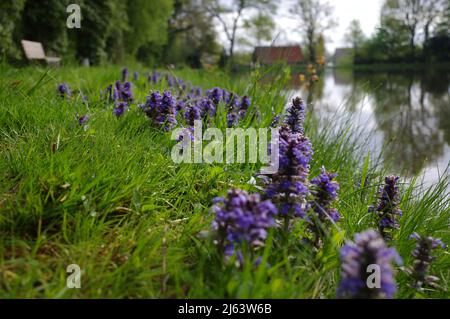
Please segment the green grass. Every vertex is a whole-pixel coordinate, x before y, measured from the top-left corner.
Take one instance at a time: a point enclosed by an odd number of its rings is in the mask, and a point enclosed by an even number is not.
[[[269,266],[239,268],[221,261],[208,232],[213,217],[209,212],[212,199],[233,187],[254,191],[259,191],[248,182],[258,169],[257,164],[239,165],[173,164],[170,155],[171,145],[170,134],[154,128],[136,106],[119,119],[112,115],[112,106],[99,101],[99,92],[119,77],[119,67],[41,69],[31,68],[15,69],[2,65],[0,71],[0,298],[168,298],[177,297],[200,298],[334,298],[339,277],[339,249],[345,239],[351,239],[355,233],[373,227],[373,219],[366,209],[372,203],[384,175],[391,172],[381,162],[369,159],[368,150],[357,131],[348,123],[334,129],[338,134],[322,126],[312,116],[307,119],[306,133],[311,139],[315,152],[311,167],[311,176],[317,175],[321,166],[339,173],[338,180],[341,185],[340,198],[337,207],[344,218],[333,229],[320,252],[316,253],[300,242],[306,226],[300,220],[287,240],[282,242],[275,234],[270,236],[262,253]],[[449,178],[448,174],[432,189],[422,189],[417,183],[403,184],[401,229],[395,233],[394,244],[408,266],[414,242],[408,238],[412,232],[435,236],[450,244]],[[258,75],[234,79],[215,71],[179,70],[174,74],[206,89],[218,85],[250,96],[262,113],[259,117],[251,110],[244,120],[242,126],[268,127],[274,112],[281,112],[286,102],[282,90],[286,73],[264,86],[258,84]],[[441,288],[418,293],[408,287],[408,277],[399,269],[397,273],[398,298],[449,297],[450,257],[447,251],[439,251],[430,273],[441,277]],[[89,104],[84,106],[80,97],[65,101],[56,95],[56,84],[66,81],[72,89],[79,89],[88,96]],[[66,289],[66,267],[74,262],[82,268],[81,289]],[[142,76],[133,90],[137,100],[141,104],[149,90],[163,87],[149,87]],[[87,130],[78,125],[76,114],[91,114]],[[215,124],[224,128],[224,123],[217,120]]]

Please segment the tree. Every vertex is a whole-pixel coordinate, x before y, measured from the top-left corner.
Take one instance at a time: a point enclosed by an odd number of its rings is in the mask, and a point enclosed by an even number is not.
[[[434,25],[439,19],[444,11],[444,0],[422,0],[422,6],[421,6],[423,13],[423,25],[424,39],[424,43],[428,42],[430,35],[430,28],[434,27]]]
[[[52,0],[32,1],[28,0],[25,4],[22,17],[22,35],[25,39],[37,41],[42,43],[46,51],[61,54],[65,53],[68,46],[66,21],[67,17],[66,8],[69,3],[69,0]]]
[[[272,16],[266,14],[259,10],[258,14],[246,20],[244,24],[244,28],[248,31],[252,38],[256,40],[256,45],[260,47],[263,41],[268,41],[272,40],[273,32],[275,28],[275,23]]]
[[[414,58],[416,44],[415,42],[417,33],[421,22],[421,13],[422,15],[421,6],[421,0],[386,0],[382,8],[381,15],[382,24],[386,24],[390,23],[393,25],[394,20],[398,22],[399,29],[404,28],[408,31],[409,37],[409,42],[410,52]]]
[[[20,29],[21,19],[22,12],[25,4],[25,0],[3,0],[0,4],[0,55],[4,55],[9,58],[13,58],[17,59],[20,55],[20,52],[16,44],[18,42],[15,36]]]
[[[316,61],[316,54],[315,49],[318,36],[337,25],[337,21],[333,19],[332,15],[334,8],[327,2],[322,2],[322,0],[297,0],[296,4],[291,9],[292,13],[298,16],[299,20],[299,29],[303,32],[308,53],[309,61]]]
[[[197,68],[202,66],[202,60],[217,56],[220,48],[216,42],[216,33],[213,24],[213,22],[203,8],[201,0],[174,0],[174,8],[171,17],[167,20],[168,39],[164,49],[163,61],[166,63],[187,63],[189,66]]]
[[[126,53],[125,36],[126,31],[129,31],[130,28],[128,23],[127,6],[127,2],[120,0],[111,0],[111,14],[109,17],[109,27],[106,34],[107,37],[106,41],[106,45],[105,49],[108,60],[114,63],[120,63],[124,58]]]
[[[345,35],[345,40],[351,45],[353,49],[355,54],[357,54],[359,46],[361,46],[365,40],[365,37],[361,27],[360,22],[359,20],[352,20],[349,25],[347,32]]]
[[[242,26],[241,21],[244,14],[252,9],[257,11],[266,10],[267,13],[274,13],[276,10],[275,0],[232,0],[226,1],[216,0],[207,0],[207,10],[211,16],[219,22],[223,28],[226,37],[228,41],[228,58],[232,63],[237,36],[237,30]]]
[[[127,48],[132,56],[138,55],[141,60],[147,60],[153,54],[158,54],[162,49],[167,40],[167,21],[171,16],[173,8],[173,4],[172,0],[133,0],[128,2],[127,10],[129,29],[125,35]]]
[[[79,59],[87,58],[94,64],[101,64],[107,60],[106,46],[108,37],[114,27],[118,27],[112,25],[112,21],[103,17],[112,17],[114,13],[114,2],[107,0],[103,0],[91,1],[85,0],[80,2],[81,11],[82,17],[80,29],[74,29],[76,33],[76,54]]]
[[[316,56],[316,60],[315,62],[319,65],[323,66],[325,64],[326,60],[326,55],[327,55],[325,43],[325,38],[321,33],[318,37],[315,49]]]
[[[386,23],[376,30],[375,34],[361,45],[354,59],[355,63],[390,63],[401,62],[396,59],[403,59],[404,55],[405,47],[407,48],[408,44],[408,34],[406,30],[403,32],[398,32],[398,26],[396,25],[397,21],[389,21],[387,25]],[[394,25],[389,24],[392,22]]]

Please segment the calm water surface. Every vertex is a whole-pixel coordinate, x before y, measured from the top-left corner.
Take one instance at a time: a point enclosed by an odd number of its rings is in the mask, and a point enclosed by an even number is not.
[[[430,185],[438,180],[439,175],[443,175],[450,162],[450,70],[422,71],[369,71],[327,70],[320,80],[308,92],[293,81],[289,94],[300,94],[307,99],[309,111],[323,121],[335,121],[345,117],[338,115],[345,115],[350,117],[352,123],[363,131],[362,139],[366,139],[373,155],[379,153],[383,145],[389,144],[382,153],[383,160],[390,160],[392,173],[401,173],[409,177],[422,174],[425,185]]]

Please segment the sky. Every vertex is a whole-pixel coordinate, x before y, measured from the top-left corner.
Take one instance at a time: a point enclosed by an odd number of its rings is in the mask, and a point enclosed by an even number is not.
[[[326,41],[327,50],[333,54],[335,47],[343,47],[347,46],[344,40],[344,36],[351,20],[358,19],[365,34],[369,36],[373,33],[377,26],[379,21],[381,7],[383,0],[327,0],[334,8],[334,15],[338,22],[338,26],[326,33],[327,43]],[[292,44],[301,42],[302,38],[301,34],[296,31],[299,21],[288,11],[296,0],[278,0],[279,7],[276,20],[277,24],[277,30],[275,34],[279,34],[275,45]],[[224,34],[221,34],[221,39],[225,42]]]

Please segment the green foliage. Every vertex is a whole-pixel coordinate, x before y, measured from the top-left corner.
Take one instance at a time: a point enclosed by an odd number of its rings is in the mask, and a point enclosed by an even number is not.
[[[176,0],[174,3],[174,9],[168,23],[168,40],[162,58],[163,62],[169,64],[186,64],[192,67],[196,68],[200,67],[204,64],[215,64],[219,50],[219,46],[216,41],[217,36],[211,19],[199,1],[195,0]]]
[[[18,32],[16,24],[20,24],[21,19],[21,15],[25,4],[25,0],[5,0],[0,3],[0,55],[15,59],[18,59],[20,56],[19,46],[17,44],[15,34]]]
[[[152,58],[160,57],[162,49],[167,42],[167,28],[168,20],[172,12],[172,0],[153,0],[149,1],[137,0],[124,1],[120,0],[99,0],[95,1],[81,0],[77,2],[81,9],[81,28],[67,29],[66,22],[68,15],[66,8],[71,2],[67,0],[45,0],[41,1],[23,0],[16,1],[6,0],[0,4],[0,54],[5,55],[9,60],[20,58],[19,44],[21,39],[34,40],[42,43],[47,53],[68,57],[62,60],[67,61],[69,57],[75,57],[79,60],[87,57],[92,64],[99,64],[109,61],[118,62],[123,61],[127,55],[133,58],[137,56],[146,61]]]
[[[380,27],[374,35],[365,41],[360,39],[354,43],[358,45],[359,49],[355,57],[355,63],[360,64],[385,63],[404,63],[427,62],[449,62],[448,54],[446,54],[448,46],[448,28],[446,24],[448,12],[446,8],[450,6],[447,1],[439,0],[417,0],[413,1],[405,0],[386,0],[382,7],[380,22]],[[423,39],[420,46],[417,39]]]
[[[134,56],[140,49],[139,56],[142,60],[147,60],[150,56],[158,53],[166,43],[167,39],[167,21],[172,12],[172,0],[135,0],[128,2],[127,10],[128,20],[130,28],[125,34],[125,42],[130,54]]]
[[[336,26],[337,22],[332,15],[334,8],[330,3],[320,0],[296,0],[294,5],[290,11],[298,17],[298,28],[302,33],[306,48],[306,52],[308,56],[309,61],[314,62],[317,60],[316,45],[320,36],[324,36],[326,31]]]
[[[250,39],[254,39],[256,41],[256,45],[260,46],[263,41],[269,41],[273,40],[272,36],[275,28],[275,23],[272,16],[264,13],[260,11],[257,15],[246,20],[244,24],[245,29],[247,30],[250,36]],[[249,44],[252,45],[253,43]]]
[[[109,17],[110,27],[110,31],[108,34],[106,42],[106,51],[108,59],[114,63],[122,62],[125,58],[126,53],[125,38],[125,32],[129,29],[128,18],[126,10],[127,6],[127,1],[115,0],[111,2],[111,16]]]
[[[66,21],[67,17],[66,8],[70,1],[66,0],[54,0],[32,1],[28,0],[25,4],[22,19],[22,29],[21,36],[25,39],[37,41],[42,43],[47,54],[52,52],[60,55],[66,53],[67,47],[68,45],[66,28]]]
[[[273,0],[233,0],[226,2],[218,0],[205,0],[206,5],[205,7],[211,17],[215,19],[221,26],[228,42],[227,55],[229,56],[224,56],[224,64],[229,65],[233,64],[234,51],[236,43],[239,41],[238,32],[242,27],[241,22],[246,14],[251,14],[252,11],[256,11],[263,16],[270,16],[277,12],[277,2]],[[232,15],[232,19],[228,18]]]
[[[354,51],[354,52],[358,52],[358,47],[364,42],[365,38],[364,33],[362,30],[359,20],[352,20],[350,23],[346,33],[345,36],[346,41],[350,44]]]

